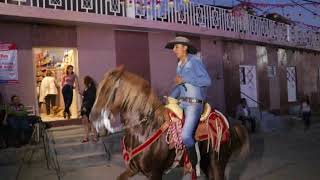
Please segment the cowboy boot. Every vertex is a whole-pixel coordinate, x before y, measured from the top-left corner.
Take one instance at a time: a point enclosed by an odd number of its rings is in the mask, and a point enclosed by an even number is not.
[[[196,166],[198,162],[197,154],[195,146],[187,148],[187,152],[189,157],[189,161],[190,161],[192,167],[192,171],[191,174],[192,180],[196,180],[197,179],[196,170]]]
[[[193,147],[189,147],[188,146],[187,151],[189,158],[191,164],[193,169],[195,170],[196,168],[197,162],[198,162],[196,149],[193,145]]]

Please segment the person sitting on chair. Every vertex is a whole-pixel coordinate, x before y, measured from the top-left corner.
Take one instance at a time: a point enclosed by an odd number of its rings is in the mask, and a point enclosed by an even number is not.
[[[246,125],[246,121],[249,121],[251,124],[251,131],[254,132],[255,132],[255,127],[256,125],[254,117],[251,116],[251,113],[249,108],[247,104],[247,102],[245,98],[241,98],[240,103],[237,108],[236,115],[236,119],[240,120],[245,127]]]
[[[199,57],[195,56],[197,49],[193,46],[188,38],[182,37],[176,37],[175,39],[168,42],[165,48],[172,49],[174,53],[178,59],[178,65],[176,71],[177,74],[175,78],[175,82],[176,86],[170,95],[170,97],[175,98],[179,100],[179,106],[184,110],[185,118],[185,122],[182,131],[182,140],[186,148],[193,169],[192,176],[195,176],[195,168],[198,161],[196,152],[194,135],[199,123],[204,104],[206,100],[206,91],[207,87],[211,85],[211,80],[204,65]]]
[[[32,133],[32,129],[28,122],[28,113],[24,105],[20,102],[20,98],[16,95],[11,96],[11,104],[9,105],[8,112],[7,123],[8,121],[9,126],[12,131],[16,146],[20,146],[22,144],[20,143],[25,144],[29,139]]]

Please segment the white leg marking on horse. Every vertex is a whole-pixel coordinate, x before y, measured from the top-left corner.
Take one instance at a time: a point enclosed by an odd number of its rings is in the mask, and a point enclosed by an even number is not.
[[[199,146],[198,142],[196,142],[195,147],[197,155],[198,162],[196,166],[196,172],[197,176],[200,176],[201,169],[200,166],[201,154],[200,153]]]

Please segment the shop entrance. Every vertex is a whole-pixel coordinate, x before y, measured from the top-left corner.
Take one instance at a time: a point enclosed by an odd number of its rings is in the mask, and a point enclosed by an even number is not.
[[[41,117],[43,121],[49,121],[64,120],[64,100],[62,92],[62,79],[66,71],[67,65],[72,65],[74,68],[74,72],[78,77],[78,63],[77,50],[72,48],[50,48],[40,47],[38,48],[33,48],[33,54],[35,69],[36,95],[36,99],[38,103],[37,111]],[[78,118],[79,116],[78,110],[80,98],[78,93],[74,88],[72,103],[70,109],[71,115],[70,119]],[[46,76],[50,76],[51,81],[42,81]],[[52,83],[54,78],[54,84]]]

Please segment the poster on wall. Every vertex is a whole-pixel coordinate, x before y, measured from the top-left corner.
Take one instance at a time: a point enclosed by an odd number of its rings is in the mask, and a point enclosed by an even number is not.
[[[240,84],[241,98],[246,98],[247,102],[249,107],[258,107],[257,100],[258,100],[257,91],[257,81],[256,66],[250,65],[240,65]]]
[[[287,67],[287,86],[288,98],[288,102],[296,102],[297,100],[297,94],[296,87],[297,89],[296,82],[296,67],[290,66],[292,67]]]
[[[271,66],[270,64],[267,68],[267,73],[269,78],[273,78],[276,77],[276,66]]]
[[[17,49],[15,44],[9,43],[0,43],[0,83],[17,83],[18,81],[18,72],[17,53]]]

